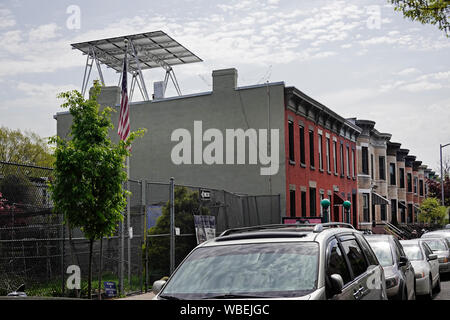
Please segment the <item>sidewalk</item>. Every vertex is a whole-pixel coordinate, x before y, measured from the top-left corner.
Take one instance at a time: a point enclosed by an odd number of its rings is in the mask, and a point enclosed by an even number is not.
[[[150,292],[147,293],[138,295],[130,296],[125,298],[117,299],[118,300],[152,300],[155,295],[154,293]]]

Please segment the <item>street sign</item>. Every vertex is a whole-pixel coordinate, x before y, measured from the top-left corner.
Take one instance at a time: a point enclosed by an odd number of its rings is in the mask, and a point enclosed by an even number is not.
[[[201,191],[200,189],[200,195],[201,201],[210,201],[211,199],[211,192],[210,190],[206,190],[202,189]]]
[[[106,297],[112,298],[117,296],[117,287],[115,282],[104,282],[105,293]]]

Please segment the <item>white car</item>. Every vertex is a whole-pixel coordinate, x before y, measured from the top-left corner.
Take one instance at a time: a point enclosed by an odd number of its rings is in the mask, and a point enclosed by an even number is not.
[[[415,239],[411,240],[400,241],[408,258],[411,262],[415,271],[416,291],[416,295],[426,295],[430,300],[433,295],[433,290],[439,293],[441,289],[440,280],[438,256],[433,253],[431,249],[427,244],[427,243],[419,239]]]
[[[450,272],[450,248],[449,239],[442,234],[433,232],[425,234],[421,237],[421,240],[426,242],[432,250],[433,252],[437,254],[439,263],[439,268],[441,274]]]
[[[387,300],[385,279],[383,270],[370,246],[359,231],[355,230],[351,225],[342,223],[325,223],[314,225],[283,225],[261,226],[228,230],[216,238],[200,244],[189,254],[167,281],[156,281],[152,289],[156,295],[155,300],[247,299],[350,300]]]

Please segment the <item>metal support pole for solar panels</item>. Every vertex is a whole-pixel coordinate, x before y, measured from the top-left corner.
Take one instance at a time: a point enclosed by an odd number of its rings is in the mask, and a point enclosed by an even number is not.
[[[132,50],[133,51],[133,55],[135,59],[138,70],[137,72],[142,86],[141,92],[143,92],[144,99],[147,101],[150,100],[148,94],[147,90],[143,76],[139,60],[137,54],[137,52],[133,43],[133,41],[130,41]]]
[[[180,88],[174,72],[172,68],[170,68],[169,75],[171,78],[177,92],[180,97],[182,95],[181,90]]]
[[[95,51],[95,50],[92,46],[91,51],[92,49],[93,58],[95,61],[100,78],[103,87],[104,86],[105,86],[104,78],[102,72],[99,60],[97,58]]]
[[[92,58],[91,57],[89,53],[87,55],[87,59],[84,73],[82,87],[82,96],[84,97],[86,91],[90,76],[92,68],[93,60],[90,65],[88,61]]]

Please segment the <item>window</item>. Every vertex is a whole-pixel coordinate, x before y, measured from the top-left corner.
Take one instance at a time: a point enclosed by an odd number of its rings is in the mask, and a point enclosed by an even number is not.
[[[358,241],[358,242],[366,255],[367,258],[370,265],[378,265],[379,263],[376,256],[372,250],[371,247],[362,235],[358,234],[355,235]]]
[[[311,130],[309,132],[309,136],[310,154],[310,166],[313,167],[315,166],[314,147],[314,132],[315,131]]]
[[[301,203],[302,217],[307,217],[307,208],[306,204],[307,198],[307,193],[306,191],[302,191],[301,194]]]
[[[293,123],[294,122],[290,121],[288,123],[289,142],[289,160],[293,162],[295,161],[295,157],[294,140],[294,128]]]
[[[408,204],[408,223],[412,223],[413,221],[413,204]]]
[[[295,190],[290,190],[290,217],[295,217],[296,215],[296,203]]]
[[[407,176],[407,190],[408,192],[412,192],[413,191],[412,186],[412,177],[411,173],[408,173]]]
[[[314,188],[310,188],[310,216],[316,216],[316,189]]]
[[[386,216],[387,210],[386,212],[387,207],[386,209],[386,204],[381,204],[380,207],[380,217],[381,221],[386,221],[387,219],[387,214]]]
[[[321,191],[320,193],[319,200],[320,216],[323,217],[324,215],[323,208],[321,204],[321,203],[324,198],[324,195]]]
[[[330,138],[327,138],[326,141],[326,158],[327,168],[327,172],[331,172],[331,168],[330,151]]]
[[[318,144],[319,162],[319,169],[322,170],[323,170],[323,138],[321,134],[319,134],[318,137]]]
[[[366,175],[370,174],[369,173],[368,162],[368,147],[362,147],[362,173]]]
[[[375,155],[371,154],[371,178],[374,179],[374,156]]]
[[[356,176],[356,171],[355,173],[356,164],[355,151],[356,150],[352,149],[352,177],[355,178]]]
[[[335,141],[333,141],[333,157],[334,167],[334,171],[336,175],[338,174],[338,170],[337,157],[337,142]]]
[[[379,159],[379,179],[382,180],[386,180],[386,165],[385,158],[384,156],[380,156]]]
[[[364,222],[369,222],[369,195],[368,193],[364,193],[363,195],[362,193],[363,201],[363,216]]]
[[[418,183],[418,179],[416,176],[414,179],[414,194],[417,194],[418,189],[417,191]]]
[[[350,149],[347,145],[346,152],[346,165],[347,175],[349,178],[351,174],[350,167]]]
[[[340,274],[343,279],[345,284],[349,283],[351,280],[350,274],[342,252],[339,247],[336,238],[330,242],[327,252],[328,260],[326,273],[328,277],[334,274]]]
[[[300,126],[300,131],[299,129],[300,137],[300,160],[301,164],[306,164],[305,155],[305,131],[303,126]]]
[[[405,170],[404,168],[400,168],[399,171],[399,180],[400,188],[405,188]]]
[[[343,143],[341,143],[340,148],[340,154],[341,162],[340,160],[341,166],[341,177],[345,176],[344,159],[344,148]]]
[[[424,196],[424,181],[421,179],[419,183],[419,186],[420,196]]]
[[[393,199],[391,201],[391,218],[392,222],[397,222],[397,200]]]
[[[347,256],[350,263],[351,269],[353,270],[353,274],[355,278],[366,272],[368,267],[367,263],[360,247],[356,241],[356,239],[347,240],[342,242],[342,245],[344,252]]]
[[[396,165],[394,163],[390,163],[390,185],[394,185],[398,184],[396,182]]]

